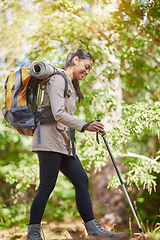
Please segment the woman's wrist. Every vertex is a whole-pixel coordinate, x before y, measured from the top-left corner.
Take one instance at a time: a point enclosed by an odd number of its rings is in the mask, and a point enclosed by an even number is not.
[[[92,122],[88,123],[87,123],[82,127],[81,132],[84,132],[86,129]]]

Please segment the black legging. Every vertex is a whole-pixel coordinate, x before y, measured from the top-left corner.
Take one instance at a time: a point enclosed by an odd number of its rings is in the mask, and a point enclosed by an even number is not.
[[[94,219],[93,211],[91,202],[88,190],[88,178],[78,157],[76,159],[60,153],[52,152],[47,152],[43,151],[38,153],[40,169],[40,182],[38,190],[31,207],[30,218],[30,224],[40,224],[42,219],[46,204],[49,197],[55,186],[59,170],[71,181],[75,188],[75,192],[76,202],[77,208],[82,218],[85,223],[93,219]]]

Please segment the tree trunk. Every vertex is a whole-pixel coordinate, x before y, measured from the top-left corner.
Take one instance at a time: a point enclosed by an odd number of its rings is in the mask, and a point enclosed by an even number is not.
[[[115,177],[116,173],[114,167],[111,160],[109,158],[107,161],[107,165],[101,169],[101,171],[95,173],[93,168],[92,170],[91,177],[91,183],[92,199],[94,210],[96,217],[102,217],[104,222],[108,224],[108,225],[119,224],[126,224],[128,221],[126,214],[126,206],[124,193],[122,188],[116,189],[112,189],[112,190],[108,188],[108,184],[110,179],[114,174]],[[120,172],[121,170],[121,159],[116,159],[116,164],[119,170]]]

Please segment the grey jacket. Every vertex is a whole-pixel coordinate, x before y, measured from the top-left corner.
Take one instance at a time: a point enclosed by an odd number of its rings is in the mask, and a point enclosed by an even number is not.
[[[65,70],[60,70],[66,75],[68,82],[68,92],[71,97],[64,97],[65,82],[62,76],[58,75],[53,76],[47,83],[44,93],[43,101],[40,107],[42,110],[46,106],[51,105],[52,112],[56,122],[51,123],[47,124],[41,124],[40,128],[41,140],[41,144],[38,144],[37,137],[37,128],[35,131],[33,136],[32,147],[32,152],[43,151],[49,151],[62,153],[71,156],[73,155],[70,140],[70,133],[69,128],[72,128],[80,132],[82,127],[87,123],[79,119],[74,116],[74,113],[76,109],[76,100],[77,96],[71,79]]]

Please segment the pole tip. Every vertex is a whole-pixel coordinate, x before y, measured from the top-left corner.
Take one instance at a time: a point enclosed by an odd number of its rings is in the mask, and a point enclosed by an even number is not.
[[[144,239],[145,239],[144,232],[143,234],[142,228],[139,228],[140,231],[143,238]]]

